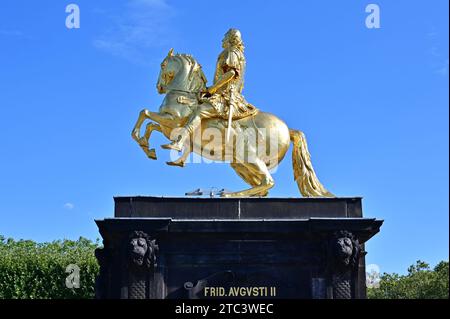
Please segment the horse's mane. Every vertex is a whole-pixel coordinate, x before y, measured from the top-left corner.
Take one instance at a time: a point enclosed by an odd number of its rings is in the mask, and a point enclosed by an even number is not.
[[[173,56],[181,59],[187,62],[191,67],[191,75],[189,76],[193,76],[197,71],[201,78],[205,85],[206,85],[207,81],[207,79],[202,69],[202,67],[191,54],[177,53]]]

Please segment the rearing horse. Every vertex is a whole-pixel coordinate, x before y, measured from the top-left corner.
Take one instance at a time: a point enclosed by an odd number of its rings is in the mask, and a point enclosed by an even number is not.
[[[184,166],[184,162],[190,153],[194,152],[208,159],[218,161],[229,161],[231,166],[242,179],[252,187],[242,191],[222,194],[226,197],[267,196],[269,189],[274,186],[274,181],[269,171],[278,165],[284,157],[292,141],[294,147],[292,157],[294,176],[303,197],[334,197],[320,183],[313,169],[305,137],[301,131],[289,129],[285,123],[274,115],[259,111],[254,115],[233,121],[232,127],[227,128],[227,122],[220,118],[212,118],[203,120],[198,130],[202,137],[215,135],[210,130],[214,129],[220,133],[219,138],[208,139],[191,137],[184,145],[184,150],[180,158],[172,162],[168,162],[169,165]],[[150,159],[156,159],[155,149],[149,147],[149,139],[154,130],[161,132],[169,139],[173,140],[175,131],[183,127],[193,110],[199,103],[199,93],[205,90],[207,81],[201,67],[192,56],[184,54],[174,54],[172,49],[162,63],[157,85],[158,92],[166,95],[157,113],[145,109],[141,111],[131,136],[141,147]],[[226,129],[232,130],[233,136],[238,138],[236,142],[224,141]],[[144,136],[140,134],[141,126],[147,118],[153,121],[147,124]],[[271,152],[261,152],[259,146],[265,146],[270,145]],[[248,142],[258,139],[258,145]],[[234,154],[228,158],[226,154]],[[264,135],[261,131],[270,133]],[[236,154],[244,155],[239,158]]]

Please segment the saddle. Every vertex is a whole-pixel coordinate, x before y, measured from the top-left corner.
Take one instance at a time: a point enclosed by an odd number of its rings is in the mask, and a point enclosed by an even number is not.
[[[233,113],[232,120],[239,120],[248,117],[256,115],[259,111],[257,107],[245,101],[245,108],[240,105],[233,108]],[[180,96],[177,98],[177,102],[189,106],[191,109],[203,101],[197,99],[191,98],[184,96]],[[228,121],[228,112],[220,112],[218,109],[218,115],[217,117]]]

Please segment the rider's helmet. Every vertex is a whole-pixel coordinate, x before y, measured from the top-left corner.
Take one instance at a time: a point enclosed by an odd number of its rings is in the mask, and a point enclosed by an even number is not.
[[[230,45],[234,47],[238,47],[242,52],[244,48],[244,46],[240,32],[238,29],[230,28],[225,35],[223,40],[224,42],[228,42]]]

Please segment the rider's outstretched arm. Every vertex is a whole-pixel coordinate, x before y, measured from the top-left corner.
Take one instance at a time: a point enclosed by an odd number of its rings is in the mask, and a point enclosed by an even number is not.
[[[212,86],[208,88],[208,93],[213,94],[219,89],[223,86],[229,82],[236,76],[237,76],[237,73],[235,69],[231,68],[228,72],[224,73],[216,83]]]

